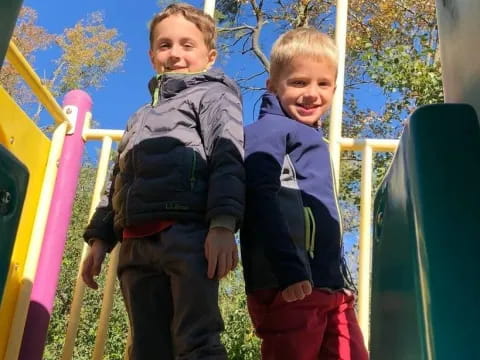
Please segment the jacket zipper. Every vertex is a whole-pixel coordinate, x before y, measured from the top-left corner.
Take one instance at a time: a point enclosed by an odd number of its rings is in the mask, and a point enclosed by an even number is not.
[[[315,219],[312,212],[310,207],[304,207],[305,229],[305,243],[306,250],[312,260],[314,258],[315,240],[316,230],[316,226]]]

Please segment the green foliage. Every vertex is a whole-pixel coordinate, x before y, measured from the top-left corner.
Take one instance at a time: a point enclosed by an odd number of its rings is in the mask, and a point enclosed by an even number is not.
[[[54,310],[51,318],[44,355],[44,360],[55,360],[60,359],[69,318],[70,309],[82,250],[84,244],[82,236],[89,212],[91,196],[93,189],[96,169],[87,166],[82,169],[74,205],[71,224],[69,230],[55,301]],[[100,313],[102,297],[102,290],[96,291],[88,289],[84,295],[80,323],[73,358],[77,360],[91,359],[97,326],[97,320]],[[113,309],[110,320],[104,359],[115,360],[123,360],[123,353],[128,329],[127,318],[118,285],[115,291]],[[101,290],[105,281],[105,268],[99,280]]]
[[[251,324],[247,309],[243,278],[241,269],[239,268],[229,274],[227,278],[221,281],[219,299],[219,303],[225,323],[225,330],[222,336],[222,340],[227,350],[229,360],[255,360],[260,359],[260,340],[255,336],[253,328]]]

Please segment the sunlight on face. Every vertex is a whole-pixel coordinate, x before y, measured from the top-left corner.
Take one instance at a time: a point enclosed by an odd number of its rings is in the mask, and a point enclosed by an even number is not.
[[[213,65],[216,57],[216,50],[210,50],[206,47],[204,36],[194,23],[190,22],[181,15],[173,15],[164,19],[155,26],[152,47],[149,54],[152,64],[157,73],[172,72],[190,73],[204,71]]]
[[[335,65],[329,59],[318,60],[310,58],[304,58],[297,56],[290,64],[275,82],[269,81],[268,84],[269,90],[276,94],[284,111],[295,120],[310,126],[314,126],[318,124],[321,118],[330,108],[335,90],[335,83],[337,70]]]

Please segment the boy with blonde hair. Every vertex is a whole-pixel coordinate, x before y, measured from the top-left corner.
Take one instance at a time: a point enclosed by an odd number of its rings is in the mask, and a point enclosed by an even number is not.
[[[335,89],[338,62],[335,43],[326,35],[312,28],[300,28],[285,33],[274,43],[271,55],[270,77],[267,82],[268,92],[264,95],[258,121],[245,128],[245,157],[247,195],[244,225],[241,232],[242,257],[249,310],[256,332],[262,340],[262,360],[336,360],[343,359],[366,360],[368,356],[354,310],[354,297],[347,280],[342,251],[342,232],[341,217],[336,196],[328,147],[320,128],[322,116],[330,109]]]
[[[89,287],[98,288],[94,278],[98,274],[106,252],[111,251],[118,240],[122,240],[119,258],[118,273],[132,332],[130,359],[226,360],[226,352],[219,340],[223,325],[218,306],[218,281],[237,265],[238,257],[234,234],[242,219],[244,204],[243,133],[240,92],[235,83],[219,71],[210,69],[216,58],[215,41],[215,23],[210,16],[188,4],[171,4],[154,17],[150,26],[150,58],[157,75],[148,83],[152,102],[143,106],[129,119],[125,133],[120,143],[111,183],[84,234],[92,248],[83,265],[82,277]]]

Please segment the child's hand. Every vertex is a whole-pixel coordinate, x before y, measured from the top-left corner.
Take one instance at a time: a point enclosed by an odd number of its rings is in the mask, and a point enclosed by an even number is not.
[[[214,227],[209,230],[205,242],[205,254],[208,264],[208,270],[207,272],[208,278],[213,279],[216,274],[216,279],[220,279],[226,275],[238,265],[238,252],[234,237],[234,233],[229,229],[221,227]]]
[[[81,275],[82,275],[83,280],[87,286],[93,289],[98,289],[98,285],[94,278],[94,277],[98,276],[101,270],[101,266],[105,258],[106,254],[106,246],[103,241],[99,239],[95,239],[90,250],[88,254],[83,262],[82,271]]]
[[[283,299],[287,302],[291,302],[304,299],[304,298],[312,293],[312,287],[310,281],[304,280],[305,281],[298,282],[291,285],[282,291],[282,295]]]

